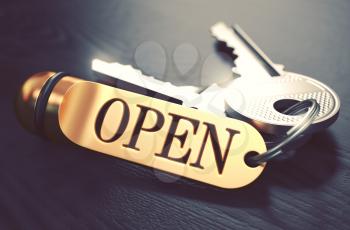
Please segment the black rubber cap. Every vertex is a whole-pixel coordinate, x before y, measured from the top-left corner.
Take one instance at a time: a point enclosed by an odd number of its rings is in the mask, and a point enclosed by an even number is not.
[[[56,84],[64,77],[69,75],[63,72],[58,72],[52,76],[46,81],[41,90],[35,104],[34,111],[34,123],[36,130],[39,134],[43,134],[44,128],[44,124],[46,109],[48,102],[50,96]]]

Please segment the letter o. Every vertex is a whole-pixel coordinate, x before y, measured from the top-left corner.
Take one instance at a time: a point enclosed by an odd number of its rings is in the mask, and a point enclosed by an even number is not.
[[[129,121],[130,115],[130,111],[127,103],[120,99],[116,98],[108,101],[103,105],[98,114],[96,119],[95,126],[95,132],[98,138],[102,141],[108,143],[113,142],[120,138],[124,132],[126,128]],[[116,132],[112,137],[108,139],[104,139],[101,134],[102,125],[106,115],[110,107],[117,102],[122,103],[123,107],[123,116],[121,120],[120,124]]]

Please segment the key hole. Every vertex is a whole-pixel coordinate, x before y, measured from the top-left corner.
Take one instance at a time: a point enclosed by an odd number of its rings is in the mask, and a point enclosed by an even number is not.
[[[248,158],[255,157],[253,156],[260,155],[257,152],[251,151],[245,154],[247,155],[244,156],[244,160],[246,165],[252,168],[258,167],[260,165],[253,162],[253,161]]]
[[[276,101],[273,105],[273,107],[279,112],[283,114],[290,115],[292,116],[299,115],[303,114],[307,112],[307,109],[302,110],[297,113],[292,115],[284,112],[285,111],[292,106],[299,102],[298,100],[292,99],[283,99]]]

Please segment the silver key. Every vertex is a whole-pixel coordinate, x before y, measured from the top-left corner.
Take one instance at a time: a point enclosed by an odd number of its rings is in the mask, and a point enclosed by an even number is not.
[[[225,116],[224,97],[224,91],[219,87],[215,85],[215,84],[208,88],[203,93],[199,93],[202,89],[195,86],[176,86],[170,83],[159,80],[151,76],[146,76],[139,70],[134,68],[130,65],[124,65],[117,62],[109,63],[95,58],[92,62],[92,70],[112,78],[116,80],[115,84],[111,84],[116,87],[119,81],[123,81],[146,90],[150,90],[178,100],[174,103],[178,103],[188,107],[192,107],[214,113],[218,115]],[[158,94],[153,96],[160,99],[161,99]],[[128,91],[131,87],[125,87]],[[175,102],[170,99],[167,101]],[[134,92],[140,93],[138,90]]]
[[[327,127],[333,123],[337,118],[340,107],[340,100],[336,93],[328,86],[310,77],[295,73],[284,71],[283,66],[274,64],[243,31],[238,25],[232,28],[227,26],[223,23],[216,23],[211,30],[212,34],[220,41],[224,42],[230,47],[234,49],[234,53],[238,56],[235,62],[236,66],[233,71],[239,74],[239,78],[235,79],[225,87],[225,94],[226,112],[228,116],[239,118],[249,122],[262,131],[272,134],[278,134],[283,133],[291,127],[294,126],[301,117],[301,115],[286,115],[281,112],[284,108],[289,106],[297,101],[301,101],[307,99],[315,99],[320,105],[320,111],[310,128],[311,132]],[[229,95],[231,91],[236,95]]]
[[[186,106],[191,107],[195,106],[198,102],[199,98],[199,94],[197,93],[200,89],[194,86],[176,86],[169,82],[165,82],[157,79],[152,76],[147,76],[143,74],[140,70],[134,68],[130,65],[124,65],[117,62],[109,63],[95,58],[92,62],[92,70],[102,74],[106,75],[115,79],[130,83],[130,84],[138,86],[144,89],[150,90],[169,97],[179,100],[179,104],[180,103]]]

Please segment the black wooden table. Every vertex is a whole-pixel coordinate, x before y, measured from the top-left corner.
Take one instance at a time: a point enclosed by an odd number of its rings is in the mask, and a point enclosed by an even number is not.
[[[0,102],[1,107],[0,172],[0,229],[228,229],[349,229],[350,161],[349,123],[350,119],[349,79],[350,67],[350,2],[346,0],[244,1],[155,1],[118,0],[22,1],[13,0],[0,2]],[[262,176],[248,187],[237,190],[221,190],[184,179],[180,179],[114,158],[92,152],[75,146],[49,142],[31,134],[22,128],[16,120],[13,103],[17,90],[29,74],[44,70],[63,70],[88,79],[96,78],[90,69],[91,60],[96,57],[101,59],[129,64],[176,84],[191,84],[202,86],[215,81],[223,81],[228,77],[233,57],[227,54],[225,47],[218,45],[209,33],[210,26],[220,20],[230,23],[239,23],[275,62],[285,64],[288,70],[312,76],[332,87],[340,95],[342,106],[339,119],[331,128],[317,134],[288,161],[277,161],[269,164]],[[179,70],[174,60],[176,50],[187,52],[192,59],[181,58],[188,69]]]

